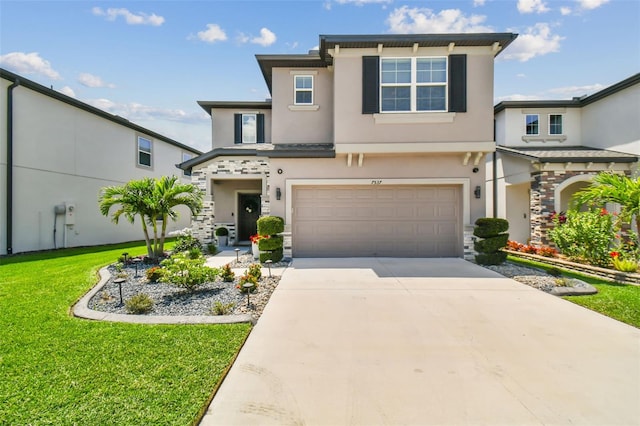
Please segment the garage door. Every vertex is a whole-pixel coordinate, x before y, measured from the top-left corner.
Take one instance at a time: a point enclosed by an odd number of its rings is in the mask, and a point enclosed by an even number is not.
[[[363,257],[375,256],[398,257],[457,257],[462,255],[461,186],[393,185],[372,185],[368,186],[293,186],[293,210],[292,239],[293,257]]]

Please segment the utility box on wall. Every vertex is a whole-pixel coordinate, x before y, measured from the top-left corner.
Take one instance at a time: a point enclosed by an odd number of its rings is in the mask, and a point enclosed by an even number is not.
[[[75,225],[76,209],[76,205],[73,203],[66,203],[66,209],[65,224],[68,225]]]

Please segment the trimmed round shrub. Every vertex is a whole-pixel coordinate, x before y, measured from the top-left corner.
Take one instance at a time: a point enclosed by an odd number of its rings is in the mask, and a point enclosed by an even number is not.
[[[269,238],[259,239],[258,246],[259,250],[264,251],[269,251],[278,249],[283,247],[283,237],[275,235]]]
[[[259,259],[261,263],[267,262],[265,261],[270,260],[273,262],[279,262],[283,257],[283,250],[284,249],[280,248],[272,251],[261,252]]]
[[[483,265],[497,265],[501,264],[505,262],[507,257],[507,253],[503,252],[496,252],[494,253],[481,253],[476,255],[476,263]]]
[[[215,233],[216,236],[228,236],[229,232],[227,228],[225,227],[218,227],[220,228],[216,228]]]
[[[483,238],[494,236],[502,233],[507,231],[509,227],[509,224],[507,220],[499,218],[480,218],[475,221],[474,235],[478,237]]]
[[[273,216],[262,216],[257,221],[257,231],[259,235],[274,235],[280,233],[284,231],[284,221],[281,217]]]
[[[489,253],[496,252],[502,248],[506,246],[508,240],[509,234],[505,233],[493,237],[489,237],[474,243],[474,248],[477,252],[484,253]]]

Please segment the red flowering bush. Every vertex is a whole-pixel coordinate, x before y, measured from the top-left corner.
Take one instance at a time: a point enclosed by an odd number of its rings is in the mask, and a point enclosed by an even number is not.
[[[546,257],[555,257],[558,253],[558,251],[554,248],[546,246],[545,246],[538,248],[537,253],[538,255]]]
[[[254,244],[258,244],[259,241],[263,239],[268,239],[271,237],[268,235],[264,235],[256,234],[251,236],[250,237],[250,241]]]
[[[530,244],[529,245],[523,246],[519,251],[530,254],[538,254],[538,249],[534,246]]]
[[[520,251],[521,248],[525,246],[524,245],[515,241],[513,241],[509,240],[507,243],[507,249],[509,250],[516,251]]]

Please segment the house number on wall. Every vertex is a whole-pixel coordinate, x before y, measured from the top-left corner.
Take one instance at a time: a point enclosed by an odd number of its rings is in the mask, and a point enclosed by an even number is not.
[[[372,180],[371,183],[373,185],[378,185],[382,184],[382,180]]]

